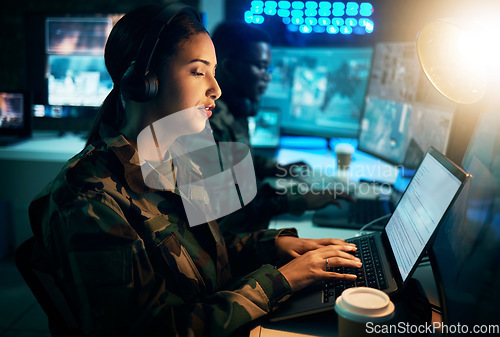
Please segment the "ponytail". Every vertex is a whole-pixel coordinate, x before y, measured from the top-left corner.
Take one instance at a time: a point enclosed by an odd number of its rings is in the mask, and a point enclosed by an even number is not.
[[[115,126],[118,130],[121,125],[123,121],[124,117],[124,109],[121,102],[120,90],[115,85],[103,102],[97,114],[87,140],[86,146],[100,139],[101,137],[99,133],[100,128],[102,123]]]

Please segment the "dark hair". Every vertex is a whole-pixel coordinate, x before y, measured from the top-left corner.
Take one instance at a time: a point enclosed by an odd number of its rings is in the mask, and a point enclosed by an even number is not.
[[[226,58],[236,58],[246,53],[253,42],[260,42],[271,43],[271,37],[267,32],[257,27],[241,21],[226,21],[217,26],[212,35],[212,40],[214,44],[217,56],[219,62]]]
[[[124,15],[114,26],[107,40],[104,55],[106,67],[113,81],[113,88],[104,101],[99,110],[87,140],[87,145],[100,139],[99,130],[102,123],[108,124],[119,128],[123,120],[123,106],[121,102],[120,83],[125,72],[136,58],[142,41],[151,28],[153,20],[162,10],[162,6],[151,5],[138,8]],[[160,41],[157,46],[149,68],[160,77],[164,64],[168,58],[176,53],[187,38],[198,33],[207,32],[204,27],[194,16],[187,14],[178,14],[169,24],[160,36]]]

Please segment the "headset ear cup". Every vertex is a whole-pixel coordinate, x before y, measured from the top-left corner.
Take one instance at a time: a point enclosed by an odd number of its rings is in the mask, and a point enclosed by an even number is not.
[[[155,73],[151,71],[150,71],[145,75],[144,79],[145,85],[145,98],[146,100],[150,100],[154,98],[157,95],[158,91],[158,79]]]
[[[127,70],[123,76],[121,80],[121,92],[124,98],[138,102],[146,102],[150,100],[155,97],[158,91],[158,80],[156,75],[151,71],[144,75],[139,73],[135,69],[135,63],[134,61]]]
[[[154,53],[162,32],[172,19],[181,13],[185,13],[194,17],[198,22],[202,23],[200,13],[190,6],[178,3],[173,3],[163,9],[154,20],[152,24],[152,30],[146,35],[141,44],[136,58],[129,67],[122,77],[120,85],[121,87],[121,93],[124,98],[138,102],[145,102],[154,98],[158,92],[158,78],[150,69],[150,63],[153,57]]]

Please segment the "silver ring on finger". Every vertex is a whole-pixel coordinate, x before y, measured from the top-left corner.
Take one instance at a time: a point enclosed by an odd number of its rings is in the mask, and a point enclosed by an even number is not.
[[[329,267],[329,262],[327,257],[326,259],[326,269],[330,268]]]

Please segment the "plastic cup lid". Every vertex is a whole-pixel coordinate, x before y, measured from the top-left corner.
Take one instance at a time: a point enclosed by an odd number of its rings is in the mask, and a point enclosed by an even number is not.
[[[394,313],[394,304],[390,300],[387,294],[377,289],[365,287],[349,288],[343,292],[342,295],[337,298],[335,308],[337,314],[349,320],[359,322],[381,322],[386,321],[393,317]]]
[[[354,150],[355,150],[353,145],[346,143],[340,143],[335,146],[335,153],[346,154],[350,154],[354,152]]]

